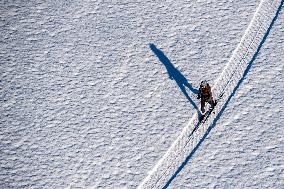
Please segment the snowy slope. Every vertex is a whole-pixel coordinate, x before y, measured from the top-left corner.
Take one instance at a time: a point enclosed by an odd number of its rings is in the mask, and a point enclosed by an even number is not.
[[[153,2],[149,1],[86,1],[80,2],[58,1],[43,2],[27,1],[0,1],[0,74],[1,78],[0,87],[0,125],[0,188],[63,188],[67,187],[120,188],[136,188],[147,174],[164,154],[196,111],[175,82],[169,79],[167,70],[150,48],[148,43],[152,43],[159,49],[194,87],[205,77],[212,82],[218,77],[241,38],[254,13],[259,1],[210,1],[206,0]],[[215,128],[210,134],[192,160],[170,186],[174,188],[196,185],[205,186],[216,178],[212,177],[204,179],[207,172],[220,170],[219,184],[226,183],[227,177],[244,183],[247,176],[232,173],[228,175],[221,174],[226,171],[226,166],[220,165],[222,158],[229,159],[227,163],[232,166],[234,162],[236,151],[242,143],[232,141],[229,147],[220,143],[234,133],[238,133],[244,137],[249,134],[237,130],[239,125],[251,125],[255,129],[251,121],[255,114],[248,114],[247,120],[242,118],[242,112],[233,107],[246,108],[248,113],[258,103],[269,109],[272,97],[268,92],[270,81],[276,75],[269,75],[268,69],[274,69],[280,80],[283,79],[283,67],[276,68],[260,66],[258,71],[253,69],[248,76],[261,78],[255,89],[260,100],[253,101],[251,96],[252,84],[245,84],[251,80],[245,81],[238,95],[248,97],[240,103],[234,98]],[[283,44],[275,41],[284,32],[279,28],[265,48],[272,49],[262,58],[257,59],[264,65],[262,59],[273,63],[278,62]],[[275,120],[272,116],[273,111],[283,111],[283,106],[276,105],[279,109],[267,112],[265,108],[260,110],[263,116],[271,114],[269,119],[260,120],[254,124],[281,123],[281,116]],[[217,150],[228,150],[233,153],[226,153],[214,160],[218,162],[214,168],[209,160],[201,161],[208,157],[208,148],[213,154]],[[255,169],[264,160],[276,157],[267,152],[257,164],[246,164]],[[277,147],[278,143],[265,138],[261,146]],[[246,142],[246,146],[252,146],[259,135],[256,134]],[[273,179],[265,181],[270,187],[279,177],[274,175]],[[251,154],[243,153],[243,160],[248,162]],[[278,172],[283,170],[283,163],[280,158]],[[264,148],[261,152],[271,151],[276,148]],[[268,90],[260,93],[260,86],[264,86]],[[275,136],[266,130],[264,136]],[[281,102],[282,98],[280,92],[276,102]],[[279,139],[282,145],[279,152],[283,154],[283,142]],[[246,101],[257,103],[249,107]],[[201,178],[209,183],[197,182]],[[262,171],[262,177],[269,173]],[[218,124],[229,125],[225,127]]]
[[[160,161],[156,165],[151,172],[145,179],[139,188],[166,188],[176,176],[183,168],[191,158],[202,143],[205,138],[209,133],[211,129],[215,127],[215,123],[219,120],[231,99],[235,96],[236,90],[239,88],[248,72],[251,68],[251,66],[258,54],[280,12],[282,5],[281,1],[269,1],[263,0],[257,9],[251,22],[245,32],[241,40],[223,71],[214,84],[213,89],[216,98],[218,102],[214,109],[214,111],[208,119],[203,123],[199,123],[197,112],[193,117]]]
[[[284,46],[283,28],[284,20],[283,10],[279,15],[277,20],[252,67],[241,87],[234,97],[215,127],[194,156],[172,183],[169,188],[273,188],[284,188],[284,142],[283,135],[284,131],[283,124],[284,119],[283,93],[284,84],[283,83],[283,64],[284,58],[282,50]]]

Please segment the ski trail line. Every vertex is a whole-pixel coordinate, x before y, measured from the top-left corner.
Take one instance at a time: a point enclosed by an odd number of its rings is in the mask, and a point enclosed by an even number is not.
[[[215,114],[212,113],[206,122],[200,125],[192,135],[190,135],[193,129],[199,122],[197,113],[194,114],[187,125],[165,154],[148,174],[148,176],[142,181],[138,187],[138,189],[148,189],[153,188],[157,189],[162,188],[167,188],[173,180],[184,167],[201,144],[214,126],[229,102],[244,79],[257,55],[280,11],[283,4],[284,0],[262,0],[259,5],[240,42],[234,51],[228,62],[226,67],[225,67],[212,88],[215,98],[222,96],[219,101],[214,110]]]

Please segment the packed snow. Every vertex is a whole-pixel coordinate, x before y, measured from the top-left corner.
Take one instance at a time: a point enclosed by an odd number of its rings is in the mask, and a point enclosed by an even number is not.
[[[140,188],[167,188],[185,166],[195,153],[213,128],[216,126],[216,123],[220,118],[227,107],[231,99],[235,96],[236,92],[241,85],[251,68],[255,60],[258,55],[263,44],[266,40],[280,12],[282,6],[281,1],[269,1],[263,0],[258,7],[251,22],[245,32],[241,40],[221,74],[214,83],[213,88],[217,102],[218,102],[210,116],[200,123],[197,112],[193,117],[188,124],[183,130],[179,136],[171,146],[163,157],[162,157],[139,187]],[[161,53],[157,53],[160,60],[166,65],[168,64],[166,60],[161,58]],[[169,75],[178,75],[171,72],[177,72],[168,69]],[[179,83],[182,80],[175,76],[175,80]],[[180,88],[183,89],[180,85]]]
[[[116,1],[88,0],[79,2],[78,1],[0,1],[0,79],[0,125],[0,188],[136,188],[164,155],[196,112],[194,104],[199,107],[199,103],[193,94],[186,96],[175,80],[171,80],[167,69],[149,45],[152,44],[163,53],[169,62],[195,90],[202,79],[206,79],[212,84],[219,77],[253,17],[261,0],[246,1],[204,0],[178,1],[170,0],[162,2],[147,1]],[[212,130],[180,172],[169,184],[169,188],[284,188],[284,127],[283,85],[284,14],[282,9],[248,74]]]

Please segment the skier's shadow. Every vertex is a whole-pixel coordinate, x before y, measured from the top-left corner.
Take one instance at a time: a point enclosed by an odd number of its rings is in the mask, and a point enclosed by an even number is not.
[[[159,59],[164,65],[166,68],[170,79],[175,80],[180,89],[192,105],[198,112],[200,114],[199,110],[197,106],[193,100],[191,98],[186,90],[186,86],[193,94],[198,94],[198,89],[192,87],[192,85],[191,85],[180,71],[174,67],[174,66],[162,51],[155,46],[154,44],[149,44],[150,48]]]
[[[183,169],[192,158],[198,149],[207,137],[212,129],[216,126],[217,122],[220,118],[221,116],[224,112],[232,98],[236,95],[237,90],[238,90],[248,74],[261,49],[269,34],[281,10],[284,3],[284,1],[282,0],[280,5],[278,8],[276,13],[273,18],[271,23],[261,41],[256,51],[253,56],[249,62],[247,67],[244,71],[243,75],[224,104],[221,108],[216,117],[211,124],[203,136],[198,143],[194,148],[189,155],[185,160],[175,172],[167,182],[163,188],[164,189],[168,188],[171,183],[176,177]]]

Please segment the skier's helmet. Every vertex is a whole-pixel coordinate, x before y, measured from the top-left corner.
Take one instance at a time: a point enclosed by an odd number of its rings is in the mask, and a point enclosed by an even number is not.
[[[200,86],[202,93],[206,93],[210,92],[210,87],[207,81],[202,81],[200,85]]]

